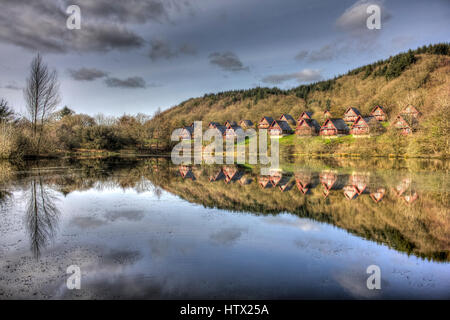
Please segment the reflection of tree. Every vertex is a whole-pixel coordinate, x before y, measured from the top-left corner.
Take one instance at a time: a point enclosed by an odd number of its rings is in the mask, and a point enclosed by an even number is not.
[[[31,181],[30,189],[27,201],[26,222],[26,227],[30,237],[31,246],[31,250],[36,259],[38,259],[42,248],[45,248],[54,237],[56,233],[60,212],[55,203],[57,199],[52,189],[43,183],[43,182],[39,172],[37,177],[33,177]]]

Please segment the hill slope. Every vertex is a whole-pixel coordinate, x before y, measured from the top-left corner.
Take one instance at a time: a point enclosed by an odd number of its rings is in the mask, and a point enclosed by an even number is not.
[[[407,104],[413,104],[424,114],[421,120],[423,137],[441,139],[441,150],[448,142],[448,138],[444,142],[443,137],[448,137],[448,111],[450,99],[450,44],[438,44],[402,53],[385,60],[352,70],[345,75],[313,84],[300,86],[289,90],[281,90],[277,88],[258,88],[247,90],[230,91],[216,94],[210,94],[197,98],[193,98],[165,111],[155,118],[159,127],[164,129],[166,135],[175,128],[188,124],[196,120],[225,122],[227,120],[236,120],[249,119],[257,123],[262,116],[278,117],[283,113],[290,113],[295,119],[305,110],[314,111],[316,120],[322,121],[321,114],[323,110],[328,109],[334,117],[341,117],[348,106],[356,107],[364,114],[368,114],[375,105],[382,105],[391,119]],[[441,128],[446,132],[437,132]],[[440,150],[430,150],[435,153]]]

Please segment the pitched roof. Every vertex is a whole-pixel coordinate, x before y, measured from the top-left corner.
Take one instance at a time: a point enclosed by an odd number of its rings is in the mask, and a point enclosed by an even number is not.
[[[344,114],[346,114],[351,111],[352,111],[357,115],[361,115],[361,114],[358,109],[357,109],[353,107],[349,107],[349,109],[348,107]]]
[[[218,122],[212,121],[210,122],[209,122],[208,126],[212,126],[211,125],[215,127],[218,126],[222,125]]]
[[[260,121],[261,123],[264,119],[270,124],[272,124],[274,120],[273,119],[272,117],[262,117]]]
[[[283,130],[291,131],[292,130],[288,123],[286,121],[282,120],[274,120],[271,125],[271,128],[275,126],[273,125],[277,125]]]
[[[237,126],[238,125],[236,121],[230,121],[228,119],[225,123],[226,126],[227,122],[230,126]]]
[[[382,110],[384,114],[385,113],[383,107],[378,105],[377,105],[372,109],[371,113],[375,112],[375,110],[380,109],[381,109],[381,112]]]
[[[243,124],[247,126],[252,126],[254,125],[252,121],[250,120],[241,120],[240,122],[241,126]]]
[[[396,121],[399,120],[403,120],[408,126],[412,128],[418,124],[418,122],[416,118],[415,117],[402,114],[400,114],[396,117]]]
[[[328,122],[332,122],[333,125],[336,129],[341,130],[347,130],[349,129],[347,125],[343,119],[339,118],[335,118],[333,119],[327,119],[323,125],[322,127],[324,127]]]
[[[305,123],[307,125],[310,127],[314,127],[318,129],[320,129],[320,126],[318,122],[314,119],[301,119],[297,127],[298,128]]]
[[[371,116],[362,117],[360,114],[358,117],[352,125],[352,127],[357,123],[361,121],[365,122],[368,125],[372,124],[376,125],[380,125],[378,121],[377,121],[375,117]]]
[[[313,112],[309,111],[305,111],[300,115],[299,119],[303,118],[304,114],[305,115],[309,118],[311,118],[313,114]]]
[[[194,133],[194,129],[193,126],[184,126],[183,129],[188,131],[191,135]]]
[[[283,117],[287,120],[291,120],[295,122],[295,119],[289,114],[282,114],[279,119],[280,121]]]

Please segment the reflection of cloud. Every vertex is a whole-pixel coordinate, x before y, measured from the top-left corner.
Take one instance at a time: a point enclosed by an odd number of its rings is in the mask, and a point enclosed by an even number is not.
[[[227,245],[231,244],[237,240],[241,237],[243,233],[247,231],[246,229],[237,227],[230,227],[221,230],[211,235],[210,238],[215,243],[223,245]]]
[[[73,224],[79,227],[79,228],[86,229],[96,228],[102,226],[106,224],[106,221],[92,217],[88,216],[84,216],[86,217],[75,217],[71,220],[71,224]]]
[[[265,222],[278,225],[295,227],[300,229],[303,231],[316,231],[320,230],[317,223],[315,223],[312,221],[305,219],[296,218],[296,217],[292,218],[289,216],[283,215],[279,215],[277,216],[273,216],[265,217],[264,220]]]
[[[367,287],[367,280],[370,274],[366,274],[364,269],[362,272],[355,272],[337,273],[334,277],[337,283],[353,296],[355,298],[381,298],[382,290],[369,290]],[[381,282],[381,288],[388,286],[388,282],[382,279]]]
[[[122,219],[132,221],[137,221],[141,220],[144,216],[144,213],[141,211],[136,211],[130,210],[128,211],[124,210],[120,210],[122,211],[117,211],[109,212],[105,214],[105,218],[109,221],[113,222],[117,220]]]

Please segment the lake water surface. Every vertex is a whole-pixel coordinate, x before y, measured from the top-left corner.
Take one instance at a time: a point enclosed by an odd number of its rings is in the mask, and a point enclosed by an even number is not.
[[[440,161],[358,160],[301,160],[284,164],[269,176],[260,176],[259,168],[244,166],[174,166],[165,158],[109,158],[29,162],[20,164],[0,163],[0,299],[76,298],[119,299],[139,298],[152,299],[309,299],[450,298],[450,258],[449,163]],[[79,266],[82,274],[80,290],[68,290],[66,268],[72,265]],[[381,290],[367,289],[367,268],[375,264],[381,269]]]

